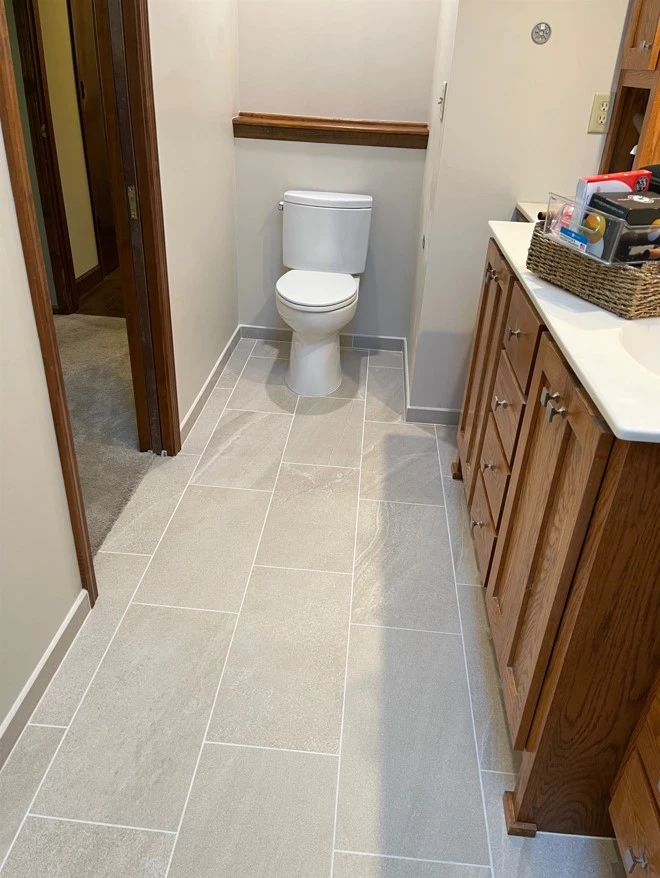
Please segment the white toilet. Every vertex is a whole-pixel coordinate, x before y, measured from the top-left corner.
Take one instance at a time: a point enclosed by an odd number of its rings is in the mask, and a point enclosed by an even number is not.
[[[293,330],[290,360],[286,381],[291,390],[303,396],[320,397],[333,392],[341,383],[339,332],[354,316],[358,304],[359,276],[365,269],[372,210],[372,197],[365,195],[308,191],[286,191],[281,205],[283,212],[283,264],[290,269],[276,283],[277,310],[282,318]]]

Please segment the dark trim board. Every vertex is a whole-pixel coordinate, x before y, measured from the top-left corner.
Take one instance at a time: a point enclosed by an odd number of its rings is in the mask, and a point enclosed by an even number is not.
[[[98,264],[75,280],[78,305],[84,295],[100,284],[103,279],[103,270]]]

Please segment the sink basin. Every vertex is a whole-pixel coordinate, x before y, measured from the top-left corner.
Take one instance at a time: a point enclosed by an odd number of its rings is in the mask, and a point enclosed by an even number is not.
[[[644,368],[660,378],[660,325],[645,325],[644,321],[637,321],[625,326],[621,330],[621,344],[628,355]]]

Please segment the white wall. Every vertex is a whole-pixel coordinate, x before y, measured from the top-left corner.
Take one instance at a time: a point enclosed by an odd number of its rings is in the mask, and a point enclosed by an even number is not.
[[[275,113],[416,121],[426,122],[435,51],[435,40],[440,0],[239,0],[240,78],[240,110]]]
[[[277,313],[275,301],[275,282],[285,270],[282,265],[282,213],[276,208],[284,192],[289,188],[360,192],[373,195],[374,203],[367,264],[360,288],[357,314],[346,331],[360,334],[404,336],[407,332],[411,290],[413,284],[419,205],[425,151],[340,145],[250,140],[236,141],[237,201],[237,230],[239,265],[240,322],[263,326],[284,326]]]
[[[41,354],[38,341],[3,144],[0,137],[0,350],[0,553],[2,572],[0,576],[0,725],[5,718],[82,590]]]
[[[442,145],[439,154],[429,153],[429,160],[438,164],[435,205],[426,221],[427,263],[418,329],[411,341],[411,405],[455,409],[460,408],[488,238],[488,219],[509,219],[516,200],[544,200],[549,190],[573,193],[579,175],[596,172],[604,137],[585,133],[594,92],[610,91],[625,15],[627,0],[460,0]],[[554,31],[546,46],[536,46],[529,37],[533,24],[548,20]]]
[[[238,112],[237,85],[237,0],[149,0],[149,14],[156,117],[179,408],[183,421],[238,323],[235,218],[234,144],[231,118]]]

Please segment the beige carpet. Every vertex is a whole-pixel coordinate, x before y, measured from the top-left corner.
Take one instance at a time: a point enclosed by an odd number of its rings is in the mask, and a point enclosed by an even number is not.
[[[95,553],[150,466],[153,454],[139,451],[125,319],[77,315],[55,316],[55,324],[73,430],[92,548]]]

